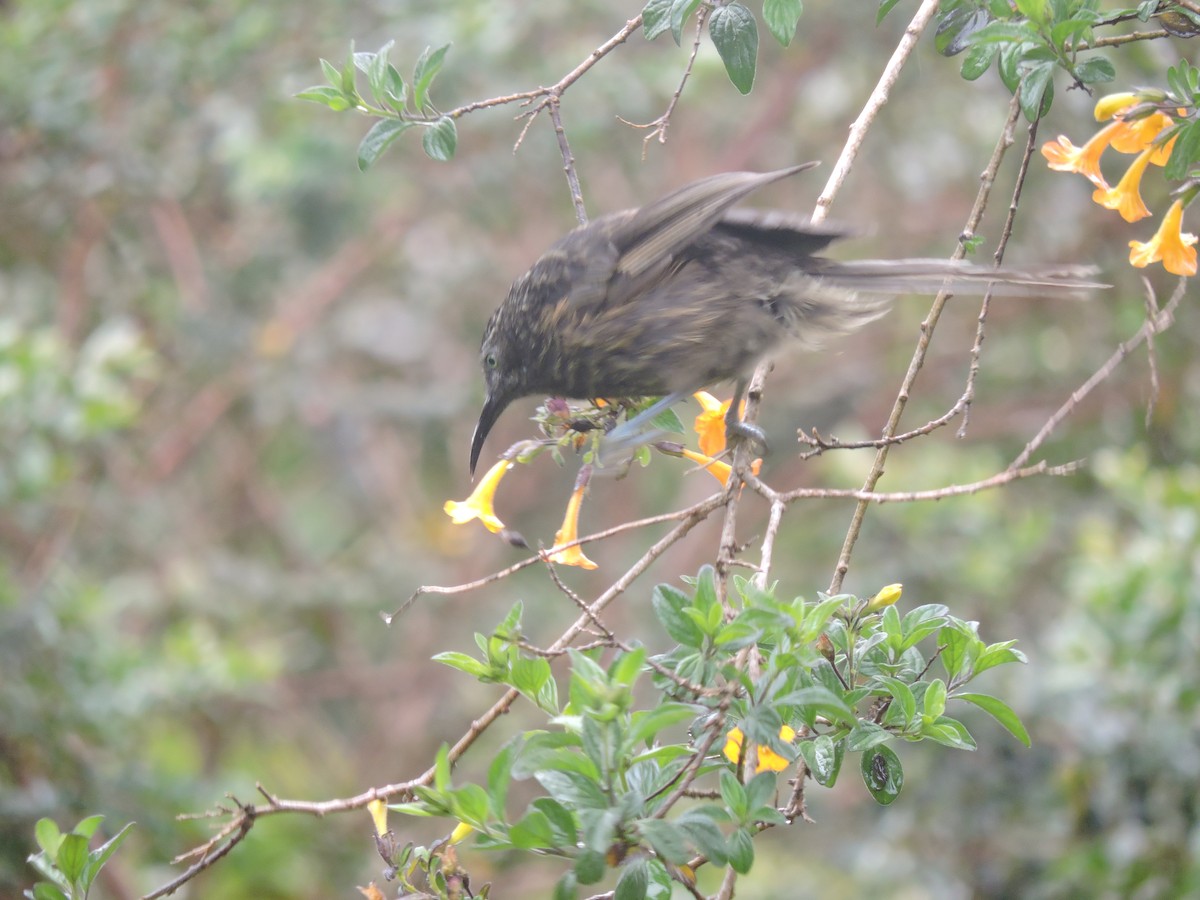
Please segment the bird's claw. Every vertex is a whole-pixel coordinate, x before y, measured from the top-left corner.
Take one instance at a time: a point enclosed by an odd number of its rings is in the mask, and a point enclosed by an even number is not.
[[[726,434],[727,442],[732,446],[738,443],[747,442],[755,452],[764,455],[769,452],[769,448],[765,433],[761,428],[756,425],[740,421],[726,422]]]

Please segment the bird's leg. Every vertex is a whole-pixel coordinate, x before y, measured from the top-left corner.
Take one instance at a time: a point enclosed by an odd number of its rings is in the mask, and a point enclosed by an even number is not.
[[[762,429],[755,425],[742,421],[740,413],[748,382],[745,378],[739,378],[735,385],[734,396],[725,414],[726,436],[727,440],[731,446],[737,442],[748,441],[753,446],[759,447],[764,454],[768,451],[768,446],[765,433]]]

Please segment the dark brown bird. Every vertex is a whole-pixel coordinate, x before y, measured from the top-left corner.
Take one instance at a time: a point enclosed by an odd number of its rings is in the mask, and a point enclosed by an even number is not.
[[[834,261],[815,255],[847,231],[814,225],[799,216],[777,211],[730,211],[730,207],[756,189],[817,165],[809,163],[768,173],[726,173],[695,181],[641,208],[606,215],[576,229],[552,246],[513,286],[486,326],[480,353],[488,393],[470,446],[470,469],[474,472],[485,438],[505,408],[515,399],[534,394],[593,399],[671,395],[664,405],[711,384],[733,379],[739,399],[749,373],[760,360],[789,340],[812,350],[827,338],[854,330],[882,315],[896,294],[938,291],[948,280],[954,290],[979,293],[1080,295],[1100,286],[1087,280],[1089,269],[1018,270],[936,259]],[[755,436],[732,419],[731,430]]]

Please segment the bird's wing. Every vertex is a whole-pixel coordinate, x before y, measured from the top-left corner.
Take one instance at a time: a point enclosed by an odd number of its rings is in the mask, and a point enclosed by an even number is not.
[[[693,182],[635,211],[613,232],[612,243],[618,254],[608,285],[606,300],[608,304],[620,305],[639,295],[677,265],[680,252],[715,225],[734,204],[756,189],[818,165],[811,162],[767,173],[736,172],[720,174]]]

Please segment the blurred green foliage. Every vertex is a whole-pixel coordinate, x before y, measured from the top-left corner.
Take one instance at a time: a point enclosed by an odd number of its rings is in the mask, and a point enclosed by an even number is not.
[[[394,40],[397,60],[452,42],[436,88],[445,105],[553,83],[637,12],[608,4],[255,2],[150,5],[129,0],[14,0],[0,8],[0,569],[0,895],[15,895],[34,881],[35,822],[104,814],[98,844],[137,820],[92,896],[134,897],[172,878],[171,857],[210,838],[214,824],[175,816],[254,797],[257,782],[281,797],[334,798],[417,775],[496,693],[427,661],[436,651],[461,650],[521,597],[532,641],[551,636],[576,613],[535,568],[490,593],[424,598],[389,630],[378,620],[420,584],[464,581],[515,560],[516,550],[448,525],[441,501],[464,493],[466,445],[480,387],[474,352],[483,323],[515,274],[574,221],[552,132],[540,122],[515,157],[513,110],[483,112],[458,125],[454,162],[442,165],[402,139],[364,176],[354,165],[361,132],[292,97],[321,77],[315,61]],[[754,844],[760,878],[738,885],[741,897],[1181,896],[1200,890],[1197,701],[1200,328],[1188,297],[1172,330],[1156,339],[1158,398],[1146,421],[1149,378],[1144,352],[1118,372],[1051,444],[1055,458],[1093,458],[1084,475],[933,504],[872,509],[851,572],[852,590],[904,581],[905,604],[946,603],[994,633],[1017,636],[1031,660],[998,688],[1027,725],[1034,748],[1022,749],[982,711],[963,719],[981,743],[977,753],[899,748],[909,788],[883,812],[850,780],[808,796],[816,825],[764,834]],[[790,48],[760,44],[752,94],[741,96],[712,46],[703,48],[666,142],[641,163],[643,134],[614,120],[653,121],[671,99],[691,47],[636,37],[562,105],[591,212],[621,208],[699,174],[830,158],[905,25],[898,7],[877,26],[858,4],[809,2]],[[1117,289],[1081,310],[1013,305],[994,311],[968,440],[940,434],[893,454],[884,485],[921,489],[992,473],[1142,319],[1142,286],[1123,263],[1128,232],[1101,215],[1081,186],[1035,167],[1009,259],[1100,262]],[[877,230],[854,249],[864,255],[943,253],[953,246],[1009,94],[991,72],[966,85],[926,42],[922,62],[902,77],[833,215]],[[768,432],[784,436],[798,423],[848,437],[877,432],[916,335],[919,301],[828,356],[781,361],[764,415]],[[273,816],[195,886],[196,895],[255,898],[348,895],[380,868],[366,814],[316,820]],[[826,584],[849,513],[844,505],[823,500],[788,520],[775,573],[787,584]],[[508,476],[504,515],[532,538],[552,536],[573,477],[543,462]],[[914,425],[940,413],[961,391],[975,310],[944,323],[909,414]],[[588,525],[605,526],[709,491],[657,469],[591,496]],[[837,452],[803,464],[782,452],[767,461],[767,479],[857,487],[865,462]],[[464,848],[474,876],[543,891],[558,874]],[[1114,90],[1161,81],[1161,59],[1136,44],[1115,59]],[[637,537],[588,549],[602,570],[565,576],[582,592],[641,553]],[[716,534],[699,531],[652,574],[665,582],[709,559]],[[1061,90],[1047,129],[1090,129],[1088,97]],[[647,584],[612,619],[631,633],[650,620]],[[817,179],[775,202],[804,210]],[[526,425],[513,413],[500,429],[516,440]]]

